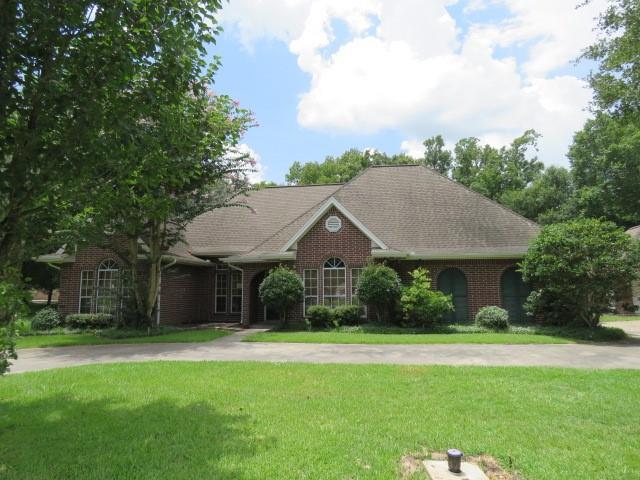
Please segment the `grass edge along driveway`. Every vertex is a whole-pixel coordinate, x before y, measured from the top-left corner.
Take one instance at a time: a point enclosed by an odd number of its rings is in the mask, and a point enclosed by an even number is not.
[[[598,371],[545,368],[448,367],[436,366],[325,365],[219,362],[155,362],[139,364],[95,365],[13,375],[0,379],[0,477],[9,480],[194,478],[240,479],[354,478],[363,479],[398,478],[399,462],[404,454],[457,447],[469,455],[483,453],[496,457],[504,467],[520,472],[526,480],[600,479],[634,478],[640,466],[640,409],[630,407],[640,404],[640,372],[624,370]]]
[[[230,332],[219,329],[207,328],[209,329],[189,329],[169,332],[156,335],[144,335],[121,338],[112,338],[100,336],[93,333],[79,333],[21,336],[16,339],[16,345],[17,349],[55,347],[82,345],[127,344],[170,343],[186,343],[209,342],[230,334]]]

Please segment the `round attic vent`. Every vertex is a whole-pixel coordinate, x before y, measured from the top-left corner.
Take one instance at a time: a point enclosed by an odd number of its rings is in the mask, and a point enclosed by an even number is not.
[[[332,215],[327,218],[325,222],[325,226],[326,230],[333,233],[337,232],[341,229],[342,223],[341,219],[338,217],[334,215]]]

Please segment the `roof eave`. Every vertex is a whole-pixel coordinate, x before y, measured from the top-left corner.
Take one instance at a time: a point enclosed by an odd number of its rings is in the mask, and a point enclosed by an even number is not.
[[[292,251],[289,252],[267,253],[252,255],[229,256],[225,258],[221,258],[221,261],[232,264],[261,263],[275,262],[280,261],[293,261],[296,257],[296,253]]]
[[[522,259],[525,255],[527,251],[519,252],[503,252],[499,251],[489,252],[466,252],[444,253],[420,253],[393,251],[374,250],[371,257],[378,258],[384,258],[404,260],[469,260],[492,259]]]
[[[71,263],[75,263],[75,255],[57,254],[48,254],[44,255],[41,255],[36,258],[35,261],[41,263],[60,264]]]

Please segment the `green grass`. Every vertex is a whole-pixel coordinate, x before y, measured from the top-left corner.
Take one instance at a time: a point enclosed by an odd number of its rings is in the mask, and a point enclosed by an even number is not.
[[[231,479],[397,479],[399,461],[403,454],[458,447],[468,455],[485,453],[495,457],[505,466],[510,465],[528,480],[601,479],[637,478],[640,465],[640,373],[636,371],[595,371],[567,369],[416,366],[279,364],[188,362],[161,362],[87,366],[8,376],[0,380],[0,477],[6,479]]]
[[[504,332],[494,332],[471,325],[453,325],[442,327],[427,333],[423,330],[404,329],[396,327],[383,327],[372,325],[365,325],[358,327],[343,327],[339,329],[331,330],[308,331],[296,326],[285,329],[256,333],[245,338],[244,341],[253,342],[323,343],[342,344],[509,344],[560,344],[584,341],[617,341],[627,338],[622,330],[613,328],[603,328],[593,329],[528,326],[515,326]]]
[[[77,333],[42,335],[33,335],[18,337],[16,341],[17,349],[83,345],[121,344],[164,343],[181,343],[204,342],[211,341],[229,334],[228,332],[216,329],[192,329],[186,330],[175,331],[158,335],[146,335],[142,332],[137,332],[133,333],[134,336],[125,336],[121,338],[114,338],[107,336],[103,336],[93,333]]]
[[[605,323],[607,322],[622,321],[640,321],[640,315],[618,315],[608,314],[602,316],[601,321]]]

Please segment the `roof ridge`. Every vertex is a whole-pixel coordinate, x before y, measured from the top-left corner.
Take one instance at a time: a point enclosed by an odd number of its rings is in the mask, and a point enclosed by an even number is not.
[[[424,168],[431,173],[443,178],[452,183],[463,188],[469,192],[499,207],[507,212],[515,215],[519,217],[534,226],[541,228],[541,227],[538,223],[531,220],[518,213],[495,200],[488,197],[453,179],[452,179],[447,176],[428,166],[421,164],[418,165]]]
[[[372,167],[369,166],[357,174],[353,177],[347,182],[342,184],[332,184],[335,185],[340,185],[340,187],[338,188],[329,195],[325,197],[319,202],[315,204],[311,207],[285,225],[268,237],[263,241],[257,245],[252,249],[245,253],[245,255],[254,252],[258,248],[273,238],[281,232],[286,228],[290,226],[304,216],[314,209],[318,208],[319,205],[326,203],[329,199],[335,195],[340,191],[360,177],[368,170]]]
[[[252,189],[249,191],[261,191],[270,189],[289,188],[315,187],[333,186],[340,185],[344,185],[346,182],[334,182],[332,183],[316,183],[312,184],[292,185],[279,185],[267,186],[256,189]]]

